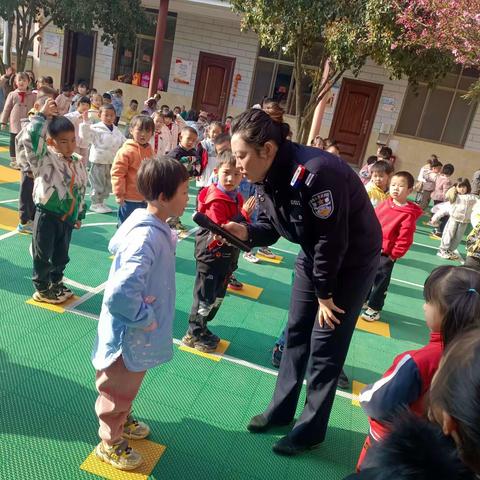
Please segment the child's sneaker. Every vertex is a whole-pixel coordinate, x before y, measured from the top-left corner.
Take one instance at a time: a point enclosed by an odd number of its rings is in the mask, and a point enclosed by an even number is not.
[[[62,282],[57,282],[59,283],[53,284],[51,285],[51,289],[57,293],[59,297],[63,297],[64,299],[65,300],[72,297],[74,295],[73,291],[69,288]]]
[[[202,333],[199,337],[203,340],[207,340],[210,344],[215,344],[216,347],[220,343],[221,339],[220,337],[216,335],[211,331],[207,328]]]
[[[96,446],[95,453],[98,458],[104,462],[109,464],[115,468],[121,470],[133,470],[139,467],[143,462],[142,456],[137,452],[128,446],[128,442],[124,440],[119,443],[111,446],[108,446],[101,442]]]
[[[442,233],[438,231],[434,231],[431,236],[435,239],[441,240],[442,238]]]
[[[184,232],[188,231],[188,227],[181,223],[181,221],[178,221],[175,225],[175,229],[180,232]]]
[[[148,425],[133,418],[132,414],[129,414],[126,422],[124,425],[124,430],[122,436],[124,439],[138,440],[146,438],[150,433],[150,428]]]
[[[28,222],[24,224],[20,223],[18,224],[17,229],[18,232],[24,234],[32,234],[33,227],[33,223],[32,221],[28,221]]]
[[[437,252],[437,256],[444,259],[450,259],[451,257],[451,252],[447,251],[440,250]]]
[[[243,283],[242,283],[233,275],[231,275],[228,283],[228,287],[233,290],[241,290],[243,287]]]
[[[371,322],[380,320],[380,312],[373,309],[369,307],[366,311],[361,314],[361,318],[367,321]]]
[[[90,206],[90,210],[93,212],[100,214],[102,214],[111,213],[112,211],[110,208],[105,205],[98,203],[100,204],[93,204]]]
[[[276,255],[267,247],[262,247],[258,249],[258,253],[263,256],[270,259],[275,259],[276,257]]]
[[[101,213],[112,213],[113,211],[109,206],[104,203],[102,203],[101,205],[103,212]]]
[[[33,296],[32,296],[35,301],[40,302],[52,304],[59,304],[65,302],[66,298],[62,296],[57,292],[51,288],[44,291],[38,291],[34,292]]]
[[[247,261],[251,263],[258,263],[259,261],[259,259],[251,252],[244,252],[243,254],[243,258]]]
[[[20,166],[18,165],[16,161],[10,161],[10,167],[16,170],[20,170]]]
[[[199,351],[205,353],[211,353],[215,351],[217,347],[218,343],[212,341],[207,337],[200,337],[194,336],[188,333],[182,338],[182,342],[186,347],[194,348]]]
[[[427,225],[434,228],[439,227],[439,222],[435,222],[430,220],[431,221],[426,222]]]
[[[283,353],[284,347],[283,345],[275,344],[272,354],[271,362],[272,364],[275,368],[279,368],[281,360]]]

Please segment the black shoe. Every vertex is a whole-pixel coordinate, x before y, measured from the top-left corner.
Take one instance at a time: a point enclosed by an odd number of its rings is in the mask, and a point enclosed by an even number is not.
[[[264,414],[260,414],[251,418],[250,422],[247,426],[247,430],[248,430],[252,433],[260,433],[265,432],[272,428],[276,427],[289,425],[291,423],[290,421],[286,422],[276,422],[270,421],[266,418]]]
[[[271,361],[272,365],[276,368],[279,368],[284,348],[284,346],[283,345],[275,344],[275,346],[272,352],[272,356]]]
[[[337,385],[338,387],[339,388],[343,390],[348,390],[350,387],[350,383],[348,378],[345,373],[343,369],[342,369],[341,373],[340,373]]]
[[[65,300],[70,298],[74,295],[73,291],[69,288],[62,282],[59,282],[51,285],[51,289],[56,292],[58,296],[64,298]]]
[[[317,448],[321,443],[306,445],[300,445],[293,442],[288,435],[283,437],[273,445],[272,449],[274,453],[281,455],[288,456],[293,456],[301,453],[305,451],[311,450]]]
[[[201,339],[206,341],[209,343],[217,345],[220,343],[221,339],[220,337],[216,335],[207,328],[201,333],[200,337]]]

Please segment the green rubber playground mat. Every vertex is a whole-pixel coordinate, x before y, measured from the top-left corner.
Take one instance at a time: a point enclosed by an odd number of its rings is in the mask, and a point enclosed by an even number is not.
[[[177,340],[172,361],[148,372],[135,405],[135,414],[152,427],[151,441],[167,446],[149,479],[266,479],[340,479],[352,472],[368,429],[367,420],[360,408],[352,404],[353,393],[337,391],[326,440],[320,448],[297,458],[284,458],[272,454],[271,445],[288,430],[283,429],[262,435],[250,435],[245,429],[250,417],[266,409],[274,388],[277,373],[270,363],[273,344],[287,321],[293,266],[299,247],[281,239],[274,247],[283,260],[277,265],[263,261],[257,264],[248,263],[240,255],[237,279],[262,290],[257,300],[229,292],[212,326],[212,330],[230,343],[223,358],[214,360],[179,349],[178,342],[186,331],[196,267],[193,255],[194,232],[178,243],[176,284],[177,294],[174,336]],[[94,405],[96,397],[94,385],[95,374],[90,358],[103,296],[103,289],[111,264],[108,242],[116,230],[116,216],[114,212],[105,216],[89,212],[80,230],[74,231],[70,252],[70,261],[65,274],[79,300],[76,306],[60,311],[53,311],[26,303],[33,291],[31,277],[30,236],[12,233],[12,229],[0,227],[0,434],[1,476],[10,479],[87,479],[102,478],[79,469],[98,441]],[[430,238],[423,216],[419,222],[414,244],[406,257],[397,262],[382,318],[382,335],[356,329],[344,369],[350,379],[363,384],[374,381],[389,367],[395,355],[423,344],[429,339],[422,311],[422,286],[428,274],[435,266],[448,263],[435,255],[439,242]],[[0,221],[14,223],[18,194],[18,182],[4,182],[0,179]],[[192,185],[189,206],[181,221],[191,229],[196,190]],[[8,151],[0,152],[0,166],[8,166]],[[0,133],[0,146],[8,145],[8,136]],[[303,390],[297,415],[304,402]],[[108,205],[117,210],[111,196]]]

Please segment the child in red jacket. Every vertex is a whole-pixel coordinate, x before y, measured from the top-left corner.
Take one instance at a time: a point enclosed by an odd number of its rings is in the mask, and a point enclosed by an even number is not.
[[[220,338],[212,333],[207,327],[207,323],[213,319],[218,311],[225,295],[229,279],[235,268],[239,252],[237,248],[219,241],[206,229],[200,228],[197,234],[195,243],[196,277],[193,292],[194,299],[189,319],[189,329],[181,341],[187,346],[203,352],[212,352],[217,348]],[[243,206],[243,199],[238,189],[242,176],[240,170],[236,165],[236,159],[229,150],[217,157],[217,167],[214,172],[218,177],[218,183],[202,189],[198,197],[198,211],[205,214],[217,224],[223,225],[230,221],[244,222],[249,220],[249,215],[254,207],[254,197],[250,198]]]
[[[373,286],[367,299],[367,307],[361,316],[364,320],[372,322],[380,319],[380,312],[383,308],[394,265],[397,259],[403,257],[411,246],[416,228],[416,221],[422,214],[422,209],[414,203],[407,200],[408,195],[412,193],[414,185],[414,177],[408,172],[403,171],[395,174],[392,178],[390,185],[390,198],[378,205],[375,210],[382,229],[383,237],[381,258]]]
[[[365,442],[357,464],[357,470],[368,468],[370,463],[368,452],[371,446],[387,437],[391,430],[391,423],[403,410],[407,409],[417,415],[422,417],[426,412],[425,398],[437,370],[444,349],[456,338],[471,328],[479,325],[480,309],[480,273],[470,268],[449,266],[441,266],[432,271],[424,285],[424,312],[426,324],[430,331],[430,342],[421,349],[408,351],[397,356],[391,366],[379,380],[363,389],[359,398],[361,406],[369,418],[369,434]]]

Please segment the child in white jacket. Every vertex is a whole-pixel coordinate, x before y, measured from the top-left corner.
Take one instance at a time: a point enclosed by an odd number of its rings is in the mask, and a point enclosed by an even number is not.
[[[451,204],[450,217],[442,235],[441,244],[437,255],[443,258],[453,260],[458,260],[459,256],[455,251],[463,238],[466,229],[469,223],[472,212],[478,201],[478,196],[471,193],[471,185],[467,178],[459,178],[456,184],[446,193],[446,198]]]
[[[116,114],[114,107],[110,104],[105,104],[100,107],[100,122],[93,125],[87,122],[80,123],[80,138],[91,145],[89,156],[90,165],[89,178],[91,186],[91,205],[90,210],[97,213],[109,213],[113,211],[104,203],[112,191],[110,170],[115,156],[117,152],[126,140],[123,134],[115,124]]]

